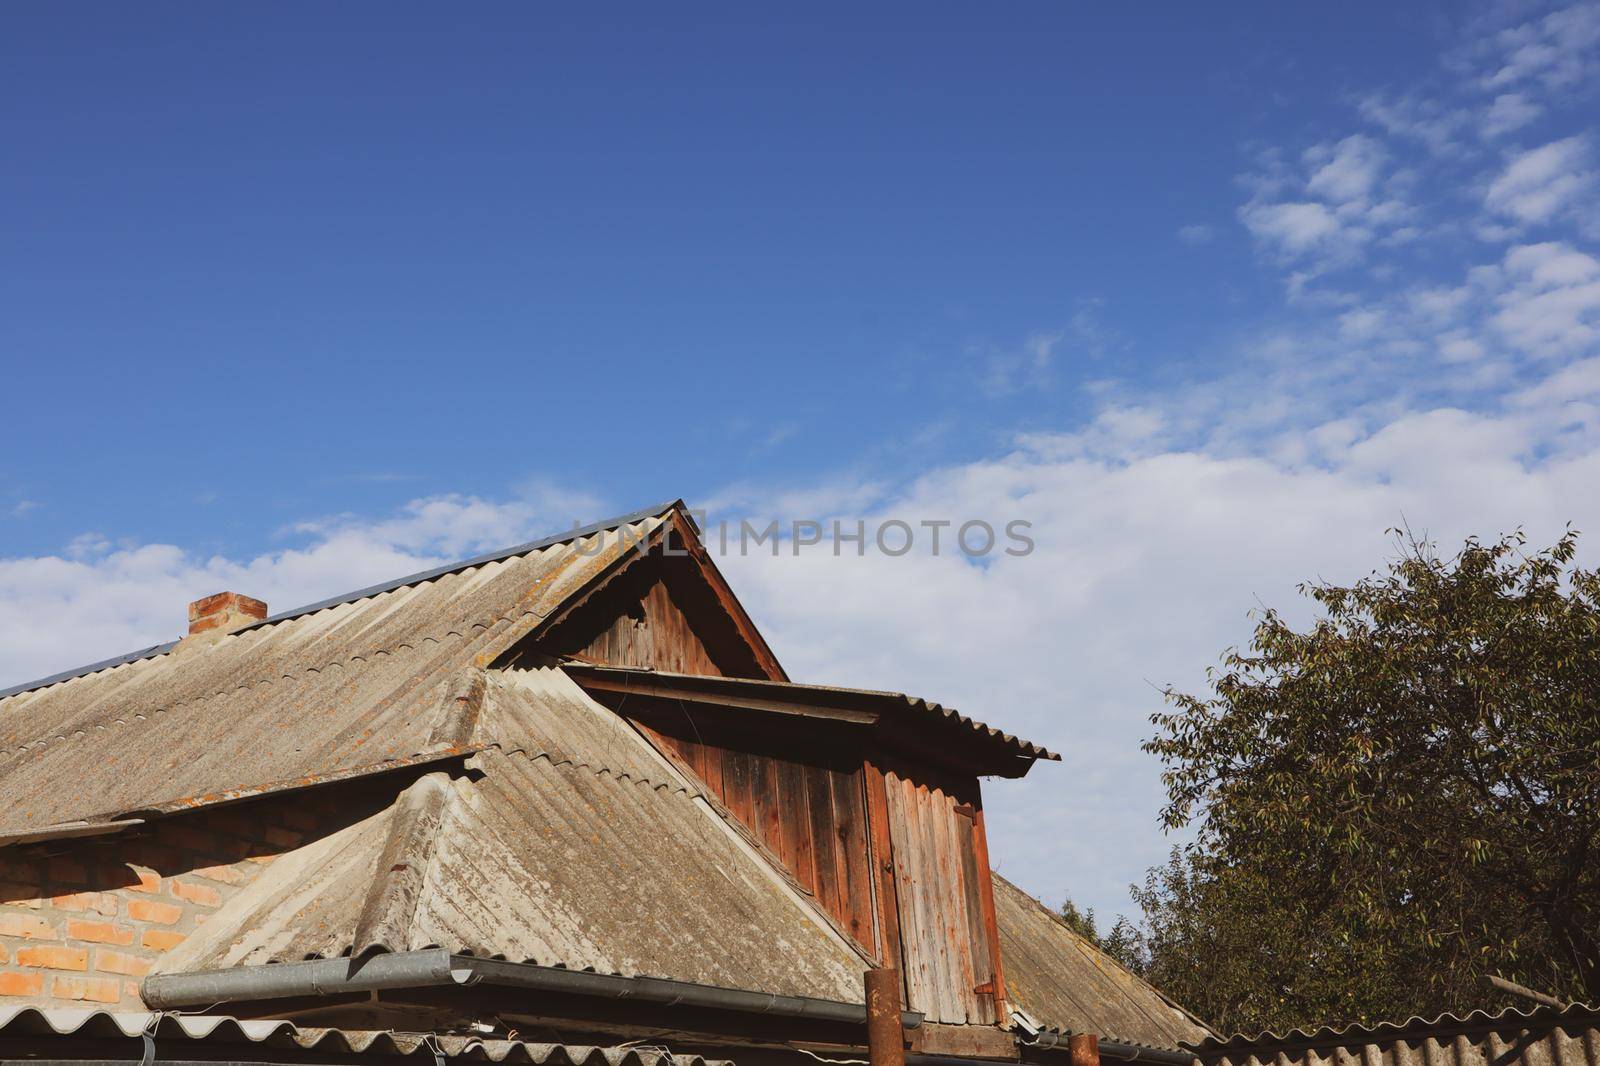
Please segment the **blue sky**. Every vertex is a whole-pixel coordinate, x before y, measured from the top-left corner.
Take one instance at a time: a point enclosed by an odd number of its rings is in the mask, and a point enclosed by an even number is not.
[[[1391,78],[1431,56],[1444,25],[1423,12],[1194,8],[1020,5],[999,20],[975,7],[811,8],[782,18],[742,6],[590,12],[488,5],[462,24],[435,7],[354,4],[229,11],[191,6],[11,9],[4,38],[3,337],[15,404],[4,428],[0,492],[43,505],[4,535],[15,550],[44,551],[87,527],[236,551],[269,547],[277,528],[308,513],[390,507],[435,491],[492,493],[531,474],[604,488],[620,502],[708,492],[726,482],[868,467],[896,472],[987,453],[1019,429],[1055,429],[1086,413],[1082,382],[1115,375],[1136,381],[1225,358],[1240,315],[1271,313],[1279,295],[1232,218],[1242,142],[1305,138],[1346,109],[1352,87]],[[1101,339],[1062,345],[1060,371],[1035,387],[981,391],[988,365],[1078,315]],[[1198,248],[1179,240],[1183,226],[1207,226],[1218,238]]]
[[[1068,765],[995,790],[1001,866],[1037,893],[1125,910],[1125,887],[1172,842],[1156,832],[1157,768],[1136,750],[1164,682],[1195,686],[1259,601],[1288,604],[1298,579],[1359,576],[1393,548],[1384,531],[1402,520],[1446,540],[1523,525],[1539,537],[1600,513],[1600,140],[1600,8],[1594,4],[810,6],[785,13],[739,7],[422,7],[11,6],[0,17],[0,345],[8,403],[0,428],[0,685],[174,636],[187,600],[228,586],[286,606],[679,494],[733,516],[1029,519],[1040,551],[1022,560],[728,558],[723,563],[796,677],[913,690],[1063,749]]]

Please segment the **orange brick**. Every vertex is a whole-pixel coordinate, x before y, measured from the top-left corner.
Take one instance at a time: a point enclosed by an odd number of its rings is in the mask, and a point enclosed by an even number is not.
[[[48,873],[50,878],[55,881],[71,883],[83,883],[87,877],[87,871],[83,865],[66,857],[56,856],[50,858],[48,864]]]
[[[132,976],[143,976],[150,968],[152,964],[149,960],[119,952],[99,948],[95,955],[95,967],[96,971]]]
[[[56,927],[42,918],[31,914],[9,914],[0,914],[0,936],[7,936],[36,939],[57,939],[58,935]]]
[[[91,911],[108,916],[114,916],[117,912],[118,899],[114,894],[105,892],[76,892],[51,897],[51,904],[60,909],[74,912]]]
[[[130,890],[151,893],[158,892],[161,885],[161,875],[152,869],[130,864],[128,868],[138,879],[138,883],[127,886]]]
[[[161,924],[173,924],[182,917],[182,909],[178,905],[146,899],[130,899],[128,903],[128,914],[133,919]]]
[[[88,954],[87,949],[44,945],[32,945],[27,947],[19,948],[16,952],[16,961],[19,965],[44,968],[78,971],[87,970]]]
[[[12,973],[0,973],[0,996],[37,996],[43,991],[43,975],[36,973]]]
[[[52,983],[52,993],[56,998],[72,1000],[84,1000],[103,1003],[116,1003],[121,996],[121,983],[113,978],[90,978],[56,977]]]
[[[42,906],[38,888],[33,886],[7,882],[0,884],[0,903],[10,906],[18,906],[36,909]]]
[[[198,868],[192,873],[207,879],[231,885],[237,885],[245,879],[242,873],[230,865],[219,865],[207,867]]]
[[[177,881],[173,881],[170,886],[170,890],[174,896],[193,903],[209,907],[216,907],[221,905],[221,897],[218,890],[209,886]]]
[[[132,944],[134,933],[132,928],[111,923],[71,920],[66,925],[66,939],[73,941],[84,941],[125,946]]]
[[[146,929],[142,935],[141,942],[144,947],[159,951],[166,951],[176,946],[184,941],[185,935],[171,930],[155,929]]]

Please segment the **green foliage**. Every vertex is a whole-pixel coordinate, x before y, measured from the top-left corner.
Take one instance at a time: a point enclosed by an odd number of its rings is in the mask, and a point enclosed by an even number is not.
[[[1060,908],[1059,915],[1065,924],[1075,932],[1092,943],[1099,945],[1100,939],[1097,930],[1094,909],[1080,910],[1071,899],[1067,898]]]
[[[1145,746],[1165,762],[1166,827],[1197,826],[1196,842],[1135,889],[1145,918],[1130,950],[1156,985],[1221,1028],[1246,1030],[1464,1009],[1492,1002],[1481,978],[1495,972],[1570,999],[1600,999],[1600,573],[1573,566],[1577,535],[1570,531],[1549,550],[1525,555],[1520,534],[1487,544],[1473,541],[1447,561],[1422,542],[1408,541],[1392,565],[1352,586],[1302,585],[1324,613],[1302,633],[1271,609],[1261,613],[1248,651],[1227,651],[1205,698],[1168,690],[1169,711],[1153,716],[1159,734]]]

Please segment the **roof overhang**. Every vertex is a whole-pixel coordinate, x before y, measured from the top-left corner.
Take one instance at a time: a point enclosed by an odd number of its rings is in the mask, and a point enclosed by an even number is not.
[[[569,658],[562,667],[590,692],[663,699],[713,709],[769,716],[773,719],[868,730],[892,746],[982,775],[1016,778],[1024,776],[1037,760],[1059,761],[1060,756],[1042,747],[970,719],[949,708],[900,693],[773,681],[684,674],[597,664]]]

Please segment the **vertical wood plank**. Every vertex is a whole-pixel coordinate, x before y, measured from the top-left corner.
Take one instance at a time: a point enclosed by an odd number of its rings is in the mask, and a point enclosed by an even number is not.
[[[982,919],[988,943],[995,990],[993,1006],[997,1020],[1004,1021],[1010,1018],[1009,997],[1003,970],[1002,953],[993,893],[992,867],[988,852],[984,814],[980,795],[974,797],[974,856],[978,871],[979,885],[978,895],[982,913]]]
[[[893,954],[886,956],[878,928],[880,924],[876,915],[866,787],[867,773],[865,768],[852,773],[830,771],[834,815],[838,829],[838,862],[841,891],[842,921],[881,963],[899,968],[898,946]]]
[[[897,882],[893,857],[891,822],[888,807],[886,776],[879,765],[867,760],[863,767],[863,781],[868,821],[869,865],[880,948],[880,961],[889,966],[899,966],[903,975],[910,970],[904,959],[899,926],[899,910]],[[909,981],[905,993],[909,1004]]]
[[[835,815],[830,774],[824,767],[807,765],[803,769],[805,780],[806,808],[810,837],[814,851],[814,891],[819,903],[859,940],[859,931],[851,927],[847,917],[840,877],[839,855],[844,846],[837,833],[838,821]]]
[[[953,821],[961,856],[960,889],[964,912],[968,964],[971,969],[974,987],[990,982],[992,976],[992,961],[983,922],[980,894],[981,890],[975,846],[975,816],[966,816],[957,812]],[[974,993],[973,1006],[973,1022],[992,1025],[997,1019],[994,1013],[992,995]]]
[[[804,770],[799,763],[788,760],[774,760],[777,765],[780,825],[784,856],[790,870],[803,885],[815,892],[816,875],[813,848],[810,836],[809,805],[807,800]]]
[[[940,840],[941,881],[944,886],[942,935],[944,939],[947,963],[953,991],[963,1020],[969,1023],[980,1022],[974,987],[977,983],[971,949],[971,931],[966,904],[964,869],[970,850],[965,847],[957,822],[966,821],[954,810],[957,800],[949,793],[941,790],[933,793],[936,827]]]
[[[915,822],[907,810],[905,782],[888,772],[885,777],[890,838],[892,842],[892,877],[899,906],[900,949],[903,957],[908,1006],[938,1021],[940,1009],[936,994],[928,985],[929,973],[923,952],[921,904],[914,865],[920,846],[914,835]]]
[[[723,803],[745,827],[754,828],[755,824],[750,775],[750,756],[742,752],[726,751],[723,758],[723,780],[724,784]]]

